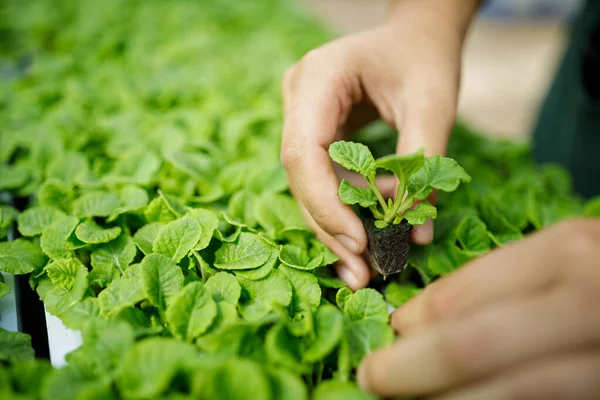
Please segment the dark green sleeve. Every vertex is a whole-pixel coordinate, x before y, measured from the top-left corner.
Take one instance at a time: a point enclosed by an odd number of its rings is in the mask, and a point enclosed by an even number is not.
[[[534,153],[538,163],[554,162],[559,163],[568,169],[573,177],[575,190],[585,198],[600,194],[600,122],[600,1],[588,0],[583,11],[574,23],[571,34],[571,44],[563,59],[557,75],[539,115],[539,119],[534,132]]]

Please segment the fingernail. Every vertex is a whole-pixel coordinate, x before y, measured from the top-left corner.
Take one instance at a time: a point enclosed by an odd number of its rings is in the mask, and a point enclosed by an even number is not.
[[[336,241],[337,240],[345,247],[350,251],[355,254],[359,254],[360,252],[360,248],[355,240],[345,235],[341,234],[336,236],[335,235]]]
[[[338,268],[338,274],[340,278],[341,279],[347,283],[350,287],[356,287],[358,283],[358,281],[356,277],[352,271],[347,267],[343,266],[345,267],[342,267]]]

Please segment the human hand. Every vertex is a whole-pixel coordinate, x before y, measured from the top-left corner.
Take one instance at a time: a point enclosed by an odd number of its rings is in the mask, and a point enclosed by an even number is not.
[[[445,154],[449,134],[455,119],[460,70],[460,53],[468,19],[475,9],[477,1],[399,0],[391,21],[372,30],[336,40],[308,53],[301,61],[287,72],[282,84],[285,118],[281,156],[293,193],[298,200],[306,220],[319,239],[339,256],[338,273],[354,290],[364,287],[369,281],[370,273],[362,254],[368,243],[362,223],[349,207],[340,201],[337,193],[339,178],[327,152],[330,144],[378,117],[402,132],[397,149],[397,153],[409,153],[425,147],[426,155]],[[433,224],[429,221],[422,227],[415,227],[413,241],[422,245],[430,242],[433,236]],[[378,181],[379,190],[390,198],[395,195],[397,182],[388,178]],[[366,186],[365,182],[358,176],[343,176],[355,186]]]
[[[600,391],[600,220],[571,220],[532,235],[521,242],[498,249],[425,288],[423,292],[399,308],[391,317],[392,325],[402,337],[392,347],[375,352],[364,360],[358,372],[358,383],[367,391],[384,396],[432,396],[439,400],[580,399],[597,399]]]

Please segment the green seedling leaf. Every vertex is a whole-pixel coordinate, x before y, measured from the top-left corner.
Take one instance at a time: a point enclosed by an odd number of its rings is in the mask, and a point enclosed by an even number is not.
[[[210,379],[203,392],[201,398],[236,400],[242,400],[247,398],[250,392],[254,400],[271,400],[271,385],[267,374],[258,364],[241,358],[233,358],[227,360],[210,374]]]
[[[360,389],[355,383],[331,380],[321,383],[315,390],[313,396],[313,400],[376,400],[376,398],[367,394]]]
[[[85,192],[81,197],[74,201],[73,206],[74,215],[80,218],[95,217],[107,217],[118,210],[122,204],[118,196],[114,193],[101,191]]]
[[[376,160],[375,164],[376,168],[382,168],[392,172],[397,176],[400,182],[406,183],[410,177],[422,168],[425,162],[424,149],[421,149],[414,153],[403,155],[397,155],[395,154],[382,157]]]
[[[48,227],[42,233],[40,241],[40,245],[45,254],[54,259],[67,258],[71,256],[71,252],[68,246],[68,239],[74,231],[79,222],[78,218],[71,216],[65,216],[57,219]]]
[[[33,360],[35,355],[31,342],[31,337],[27,334],[19,332],[11,332],[4,329],[0,328],[0,361],[3,362],[16,363],[28,360]]]
[[[394,331],[388,323],[375,319],[364,319],[362,320],[356,320],[350,323],[347,329],[346,333],[348,340],[350,350],[352,366],[358,367],[363,358],[367,356],[374,351],[392,344],[394,340]]]
[[[303,381],[299,377],[284,369],[276,368],[270,368],[268,372],[271,383],[271,387],[273,395],[271,399],[300,400],[308,400],[308,391]]]
[[[17,220],[19,213],[14,207],[2,204],[0,204],[0,239],[4,239],[8,234],[9,231],[12,227],[14,221]]]
[[[418,288],[412,283],[404,283],[392,282],[386,286],[385,293],[385,297],[386,301],[394,307],[399,307],[406,302],[420,293],[421,293],[422,289]]]
[[[462,220],[456,229],[456,237],[462,248],[465,251],[471,256],[475,257],[484,254],[490,250],[490,235],[484,222],[476,216],[468,216]]]
[[[146,298],[155,306],[160,310],[165,311],[167,306],[167,299],[177,295],[183,287],[184,277],[181,269],[169,258],[163,255],[157,253],[146,256],[141,263],[141,277],[143,290]]]
[[[252,269],[262,266],[270,257],[272,251],[270,246],[262,240],[255,234],[247,232],[242,232],[234,243],[225,243],[219,248],[215,254],[215,267],[224,270],[229,270]]]
[[[353,294],[353,293],[350,289],[346,287],[342,287],[337,291],[336,296],[336,303],[341,310],[344,311],[345,309],[346,304],[349,299]]]
[[[275,266],[279,260],[279,251],[273,247],[271,255],[268,260],[265,264],[258,268],[245,270],[234,270],[235,275],[246,279],[255,280],[259,280],[264,278],[268,276]]]
[[[142,252],[146,255],[153,254],[153,246],[159,231],[166,225],[162,223],[154,222],[141,227],[134,235],[133,240],[134,242]]]
[[[119,190],[118,196],[121,201],[121,206],[115,210],[107,220],[108,222],[112,222],[119,216],[126,213],[140,211],[148,205],[149,198],[147,193],[145,190],[133,185],[128,185]]]
[[[338,309],[331,305],[324,305],[317,310],[314,316],[314,321],[315,337],[306,346],[302,352],[303,361],[310,363],[314,363],[323,359],[335,349],[341,340],[344,329],[344,322],[342,313]]]
[[[243,289],[243,293],[240,306],[240,314],[248,321],[256,321],[260,320],[266,316],[277,307],[282,307],[286,308],[291,304],[293,292],[292,286],[282,273],[277,270],[273,270],[267,278],[255,281],[238,278]]]
[[[323,258],[323,254],[320,254],[311,260],[306,250],[294,245],[283,245],[279,254],[279,258],[282,263],[293,268],[304,270],[313,270],[321,265]]]
[[[37,196],[39,203],[44,206],[50,206],[55,207],[64,212],[69,212],[71,208],[71,204],[73,195],[71,188],[62,182],[55,179],[49,179],[40,186]]]
[[[75,282],[77,276],[80,269],[86,269],[84,265],[76,258],[71,258],[67,259],[62,259],[51,262],[45,268],[46,273],[54,285],[67,290],[71,290]]]
[[[219,224],[219,219],[217,214],[213,211],[201,208],[196,208],[189,212],[188,215],[196,220],[200,224],[202,232],[200,238],[193,249],[198,251],[202,250],[208,246],[215,232],[218,228]]]
[[[0,166],[0,191],[14,189],[16,189],[26,184],[29,178],[29,175],[26,170],[18,166],[13,165],[9,165],[2,163]]]
[[[363,207],[367,208],[377,203],[377,199],[372,189],[368,188],[361,188],[353,186],[344,179],[342,179],[339,188],[338,193],[340,198],[343,203],[349,205],[353,205],[357,204]]]
[[[35,270],[42,269],[46,263],[46,258],[41,250],[38,246],[23,239],[17,239],[11,242],[0,242],[0,270],[9,274],[18,275],[26,274]]]
[[[402,218],[406,219],[408,223],[414,226],[417,225],[424,225],[428,217],[434,219],[437,217],[437,211],[436,206],[431,205],[428,201],[424,200],[418,204],[415,209],[407,209],[402,216],[396,218],[401,220],[394,223],[398,223],[401,222]]]
[[[331,144],[329,148],[329,153],[332,159],[346,169],[360,173],[366,179],[370,180],[374,179],[375,173],[375,161],[368,147],[362,144],[358,143],[343,141],[338,141]]]
[[[158,233],[153,243],[153,252],[165,255],[177,263],[183,259],[194,247],[198,242],[202,233],[202,229],[199,223],[193,217],[183,217],[169,223],[162,228]]]
[[[386,323],[389,321],[388,306],[384,299],[382,294],[371,288],[360,289],[347,299],[344,306],[344,313],[352,320],[356,321],[370,319]]]
[[[62,211],[57,208],[50,206],[38,206],[36,207],[29,208],[18,216],[18,228],[20,233],[24,236],[34,236],[39,235],[56,220],[66,216]]]
[[[107,243],[117,238],[121,233],[121,227],[103,228],[91,220],[84,222],[77,226],[75,233],[76,237],[84,243],[95,244]]]
[[[141,276],[131,276],[117,279],[111,282],[107,288],[101,291],[98,296],[98,304],[101,314],[107,317],[110,317],[127,308],[135,305],[147,298],[143,286]]]
[[[121,274],[133,261],[136,255],[137,251],[136,247],[131,237],[123,234],[122,235],[108,243],[98,245],[91,255],[91,264],[94,269],[99,268],[116,269]]]
[[[171,331],[176,337],[184,340],[191,341],[203,334],[210,326],[217,315],[217,306],[213,298],[209,289],[205,288],[201,282],[192,282],[183,288],[182,292],[174,297],[167,308],[166,317],[168,323]]]
[[[408,180],[408,193],[416,200],[422,200],[428,197],[434,189],[450,192],[456,190],[461,182],[467,183],[471,181],[471,177],[466,172],[455,160],[438,155],[425,158],[424,166],[418,171]]]
[[[281,367],[299,374],[306,373],[310,370],[308,365],[303,363],[300,344],[296,337],[289,333],[284,324],[277,324],[271,328],[265,337],[265,352],[270,363],[275,366]]]

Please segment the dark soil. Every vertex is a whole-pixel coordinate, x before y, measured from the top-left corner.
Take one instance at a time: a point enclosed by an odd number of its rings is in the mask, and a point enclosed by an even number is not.
[[[404,220],[399,224],[390,224],[386,228],[380,229],[375,226],[373,218],[363,218],[363,222],[368,236],[368,258],[373,268],[385,277],[389,275],[401,272],[407,267],[408,255],[411,244],[410,238],[413,227]]]

